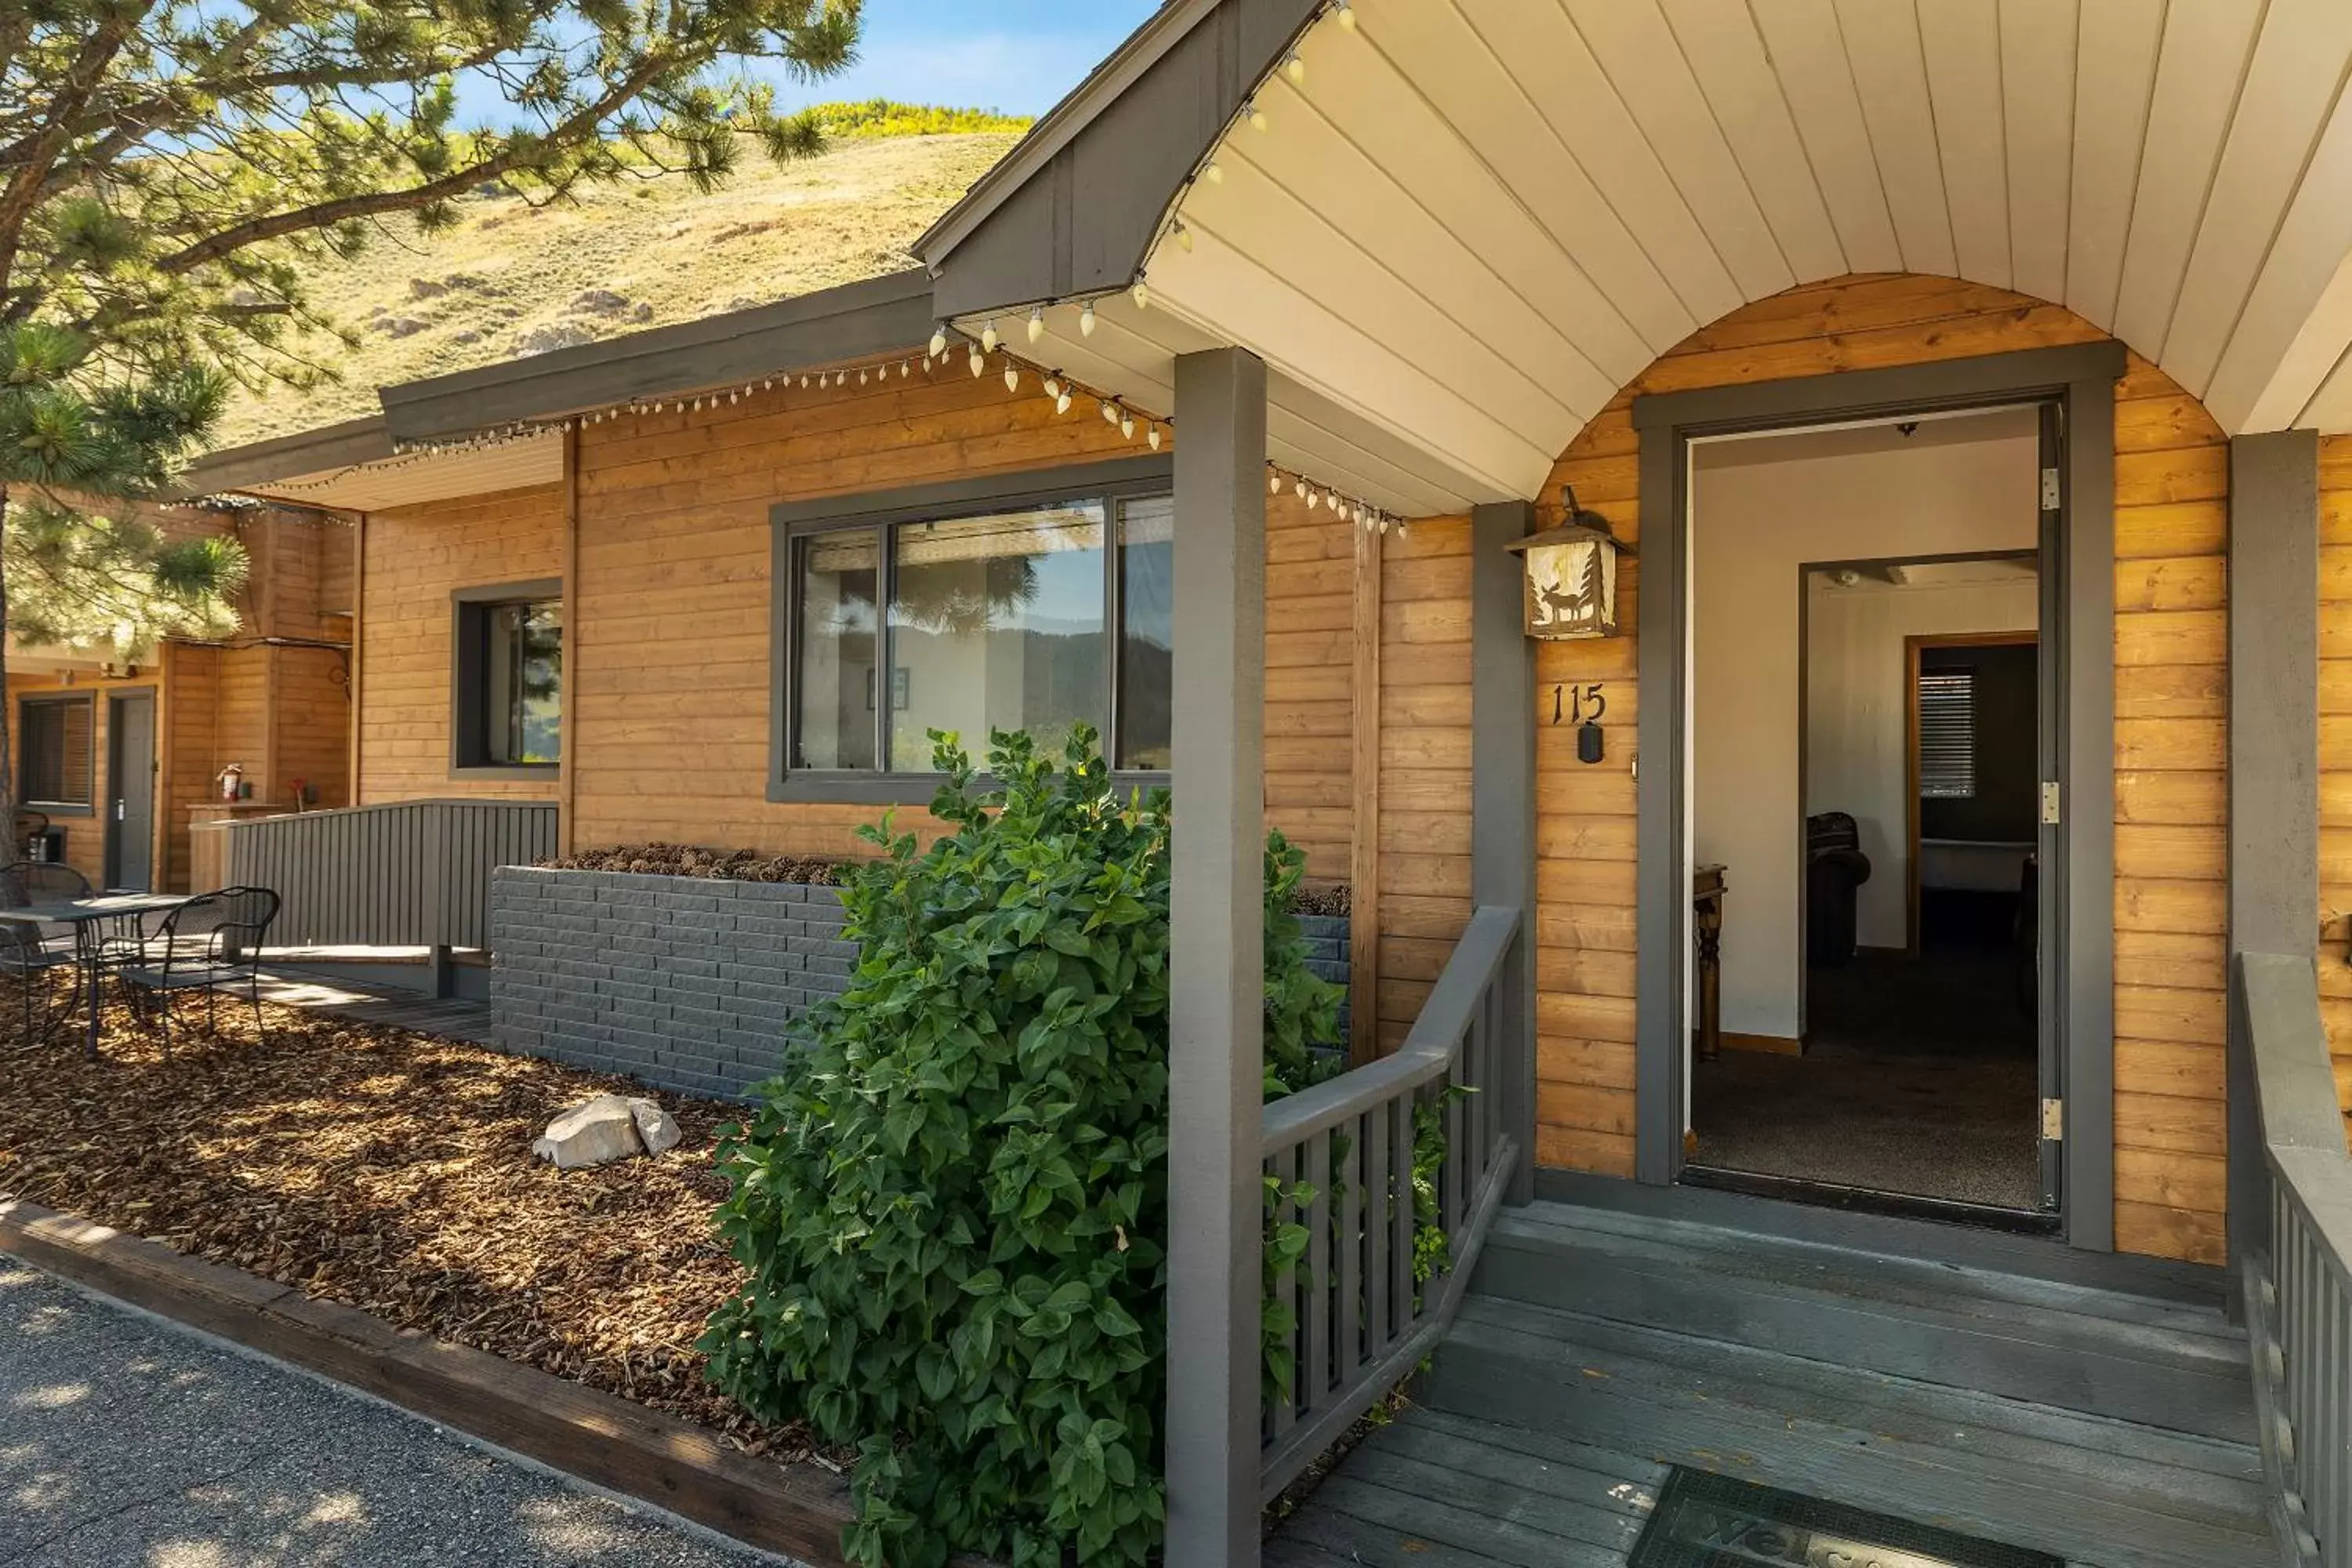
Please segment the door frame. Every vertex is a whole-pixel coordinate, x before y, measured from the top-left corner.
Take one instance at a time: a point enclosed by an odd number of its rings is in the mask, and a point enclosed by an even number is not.
[[[100,805],[102,841],[102,869],[105,885],[110,888],[121,885],[122,838],[114,804],[125,796],[121,785],[121,742],[125,731],[121,720],[124,709],[133,703],[145,703],[149,735],[147,879],[152,885],[161,868],[155,845],[162,805],[160,786],[161,741],[159,689],[154,685],[114,689],[106,692],[106,791]]]
[[[1927,649],[1977,647],[2034,647],[2039,654],[2042,638],[2039,629],[1906,635],[1904,649],[1906,806],[1906,954],[1914,960],[1920,956],[1919,911],[1921,886],[1919,870],[1921,827],[1919,784],[1919,709],[1918,688],[1922,653]],[[2037,690],[2045,684],[2038,668],[2036,679]]]
[[[2056,987],[2054,1060],[2063,1079],[2064,1240],[2095,1252],[2114,1250],[2113,974],[2114,783],[2114,395],[2127,365],[2124,344],[2112,341],[1636,397],[1631,413],[1639,438],[1639,752],[1651,764],[1638,773],[1636,1178],[1646,1184],[1673,1184],[1682,1171],[1687,1094],[1685,959],[1691,938],[1686,769],[1692,626],[1689,606],[1690,441],[1695,437],[2025,404],[2051,405],[2065,432],[2051,582],[2044,591],[2063,611],[2042,630],[2063,685],[2056,736],[2062,822],[2042,827],[2045,906],[2063,911],[2044,929],[2044,951]]]

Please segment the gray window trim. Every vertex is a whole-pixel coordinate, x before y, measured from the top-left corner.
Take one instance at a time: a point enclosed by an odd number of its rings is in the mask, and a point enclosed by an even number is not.
[[[793,673],[799,650],[794,546],[801,538],[827,533],[868,530],[876,535],[886,603],[889,595],[887,529],[898,523],[979,515],[1076,499],[1117,500],[1173,492],[1172,454],[1105,460],[815,500],[776,503],[772,509],[771,698],[768,800],[782,803],[923,806],[935,796],[941,776],[929,772],[795,769],[787,765],[795,718]],[[1116,657],[1105,660],[1105,746],[1116,744],[1118,712]],[[1107,624],[1116,626],[1118,595],[1117,551],[1105,548]],[[1167,788],[1169,773],[1114,771],[1118,788]],[[877,730],[887,721],[887,706],[877,704]],[[887,621],[883,666],[887,663]]]
[[[570,607],[563,600],[562,578],[553,577],[498,584],[463,586],[451,591],[451,631],[450,778],[454,781],[549,781],[560,776],[563,763],[525,764],[493,764],[468,761],[470,739],[479,734],[485,719],[476,613],[494,605],[527,602],[553,601],[562,605],[568,618]],[[570,713],[559,720],[564,732],[569,731]],[[568,732],[562,742],[564,757],[571,755]]]
[[[18,695],[17,759],[18,784],[21,791],[30,751],[24,745],[26,710],[36,704],[61,705],[78,702],[90,712],[91,740],[88,802],[79,804],[24,798],[20,803],[24,807],[54,817],[88,817],[97,815],[97,759],[99,748],[98,718],[95,690],[28,692]]]
[[[1638,781],[1637,1179],[1670,1184],[1681,1173],[1686,1017],[1680,962],[1691,936],[1683,809],[1686,703],[1688,439],[1694,436],[1815,426],[1843,418],[2051,402],[2063,408],[2065,431],[2064,525],[2057,542],[2064,686],[2059,736],[2064,823],[2042,830],[2058,847],[2054,874],[2044,878],[2046,905],[2054,883],[2065,915],[2044,933],[2055,970],[2064,977],[2058,1051],[2065,1079],[2063,1226],[2067,1244],[2096,1252],[2114,1249],[2114,387],[2127,367],[2125,345],[2112,341],[1635,398],[1632,416],[1640,433],[1641,576],[1638,678],[1644,697],[1638,723],[1640,753],[1652,763]]]

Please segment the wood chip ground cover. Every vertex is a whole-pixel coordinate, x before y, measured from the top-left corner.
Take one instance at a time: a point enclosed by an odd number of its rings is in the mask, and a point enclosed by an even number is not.
[[[266,1041],[257,1037],[249,1007],[222,1003],[218,1033],[177,1027],[172,1058],[119,1007],[110,1009],[99,1061],[83,1058],[79,1033],[26,1041],[14,993],[0,996],[0,1189],[449,1340],[714,1427],[743,1448],[790,1462],[812,1453],[803,1431],[763,1427],[705,1383],[694,1341],[740,1276],[709,1226],[725,1183],[713,1166],[717,1128],[740,1117],[737,1106],[661,1093],[685,1139],[663,1156],[562,1173],[530,1155],[530,1142],[556,1113],[594,1092],[648,1093],[638,1085],[468,1045],[272,1005]]]

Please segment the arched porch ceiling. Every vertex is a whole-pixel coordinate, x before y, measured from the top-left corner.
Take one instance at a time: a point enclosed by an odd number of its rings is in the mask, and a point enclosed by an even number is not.
[[[1166,414],[1175,353],[1229,342],[1259,352],[1273,371],[1272,458],[1410,514],[1536,492],[1557,455],[1622,384],[1692,332],[1754,300],[1840,274],[1908,271],[1957,277],[2056,301],[2122,339],[2200,397],[2226,429],[2352,428],[2352,5],[2342,0],[1354,0],[1351,25],[1292,0],[1178,1],[1046,124],[1079,163],[1076,201],[1065,191],[1034,268],[983,267],[1013,348]],[[1191,244],[1163,226],[1132,236],[1135,199],[1088,204],[1085,171],[1118,166],[1120,150],[1109,137],[1179,139],[1193,176],[1167,199]],[[973,331],[994,313],[956,279],[959,250],[1031,182],[1053,178],[1049,146],[992,175],[920,248]],[[1144,96],[1196,29],[1223,30],[1183,126],[1167,114],[1097,120],[1125,92]],[[1104,299],[1093,337],[1079,335],[1075,304],[1048,308],[1046,338],[1025,345],[1019,327],[1031,304],[1116,286],[1141,270],[1150,300]],[[1285,5],[1306,18],[1295,76],[1263,47]],[[1136,56],[1157,30],[1169,57],[1156,67]],[[1234,112],[1253,95],[1266,130]]]

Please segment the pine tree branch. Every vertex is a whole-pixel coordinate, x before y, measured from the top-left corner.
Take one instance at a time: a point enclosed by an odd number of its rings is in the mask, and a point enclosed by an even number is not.
[[[87,41],[50,101],[42,130],[37,132],[5,191],[0,191],[0,280],[13,273],[25,224],[40,199],[47,169],[71,136],[68,123],[95,91],[105,72],[154,2],[145,0],[135,6],[127,3],[110,14]]]
[[[354,195],[275,214],[227,228],[162,259],[156,266],[166,276],[181,276],[239,250],[272,239],[375,215],[415,210],[455,196],[486,180],[533,165],[538,157],[558,156],[674,69],[692,62],[679,57],[652,56],[612,86],[601,98],[577,110],[545,135],[442,176],[403,190]]]

